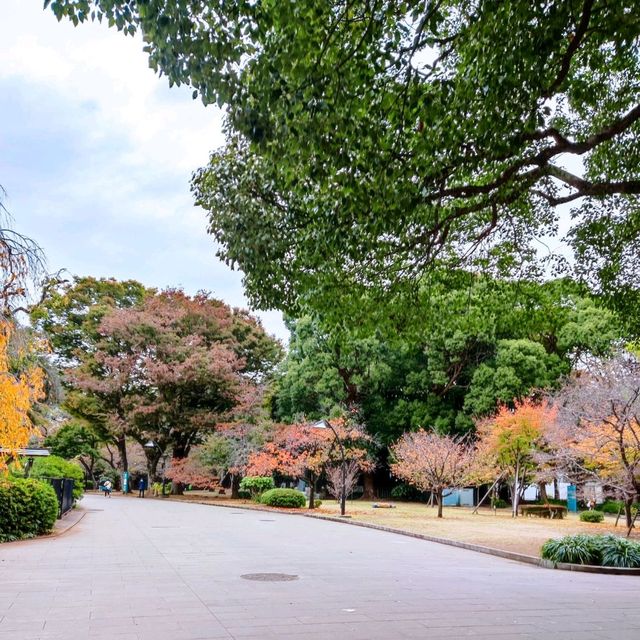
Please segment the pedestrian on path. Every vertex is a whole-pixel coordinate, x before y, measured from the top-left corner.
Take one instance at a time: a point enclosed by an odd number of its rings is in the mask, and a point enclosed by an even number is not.
[[[145,491],[147,488],[147,481],[146,476],[142,476],[139,480],[138,485],[139,493],[138,497],[144,498],[145,496]]]
[[[111,481],[107,479],[103,484],[104,496],[110,498],[112,489],[112,485]]]

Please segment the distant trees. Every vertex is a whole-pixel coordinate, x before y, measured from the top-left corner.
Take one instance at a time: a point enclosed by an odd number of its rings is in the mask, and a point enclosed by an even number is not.
[[[152,476],[163,451],[170,452],[176,460],[187,458],[192,447],[201,444],[217,423],[241,417],[260,401],[263,385],[280,357],[281,346],[266,334],[258,322],[244,311],[235,310],[203,293],[192,297],[178,290],[152,291],[133,281],[98,280],[91,278],[76,278],[73,282],[60,285],[32,315],[34,323],[49,335],[55,348],[56,361],[63,371],[68,391],[64,406],[69,412],[86,420],[99,440],[117,446],[120,470],[128,470],[127,446],[133,441],[144,445],[150,438],[159,446],[144,449]]]
[[[292,333],[288,354],[277,371],[270,395],[272,417],[278,422],[296,422],[303,416],[311,420],[328,416],[335,408],[355,401],[361,408],[362,420],[369,432],[386,445],[396,440],[403,432],[429,426],[441,433],[465,433],[474,430],[474,418],[492,414],[500,404],[512,405],[514,399],[526,398],[533,390],[558,386],[563,376],[592,353],[605,358],[623,333],[615,315],[605,309],[571,280],[559,280],[540,284],[533,282],[512,283],[466,272],[434,273],[428,287],[417,289],[410,320],[398,330],[389,326],[389,318],[382,318],[372,327],[366,324],[354,329],[331,327],[311,315],[288,321]]]

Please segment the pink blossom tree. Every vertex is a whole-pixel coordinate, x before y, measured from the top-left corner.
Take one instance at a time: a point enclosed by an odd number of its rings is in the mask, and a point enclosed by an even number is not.
[[[436,499],[438,508],[437,517],[442,519],[443,511],[443,496],[445,489],[459,487],[464,485],[473,460],[473,449],[462,439],[458,437],[439,435],[433,432],[421,431],[406,433],[390,448],[394,460],[391,464],[391,471],[399,478],[421,490],[432,492]]]

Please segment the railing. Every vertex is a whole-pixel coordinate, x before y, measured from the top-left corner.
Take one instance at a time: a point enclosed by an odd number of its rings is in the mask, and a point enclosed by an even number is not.
[[[73,506],[74,501],[73,496],[74,480],[66,478],[62,479],[58,478],[45,478],[51,484],[55,491],[58,500],[59,510],[59,518],[69,511]]]

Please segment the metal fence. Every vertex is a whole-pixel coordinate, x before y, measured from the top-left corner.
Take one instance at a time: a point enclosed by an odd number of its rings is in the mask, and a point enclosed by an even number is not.
[[[74,480],[66,478],[65,479],[53,478],[48,478],[47,480],[55,490],[58,501],[59,509],[59,518],[69,511],[73,506],[74,501],[73,496]]]

